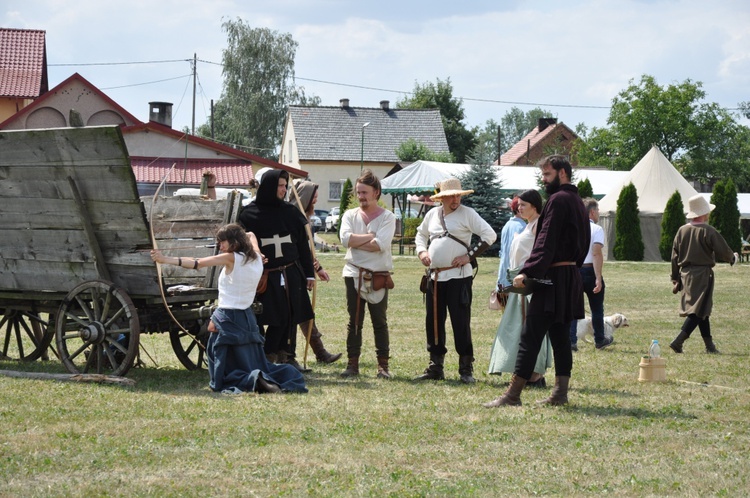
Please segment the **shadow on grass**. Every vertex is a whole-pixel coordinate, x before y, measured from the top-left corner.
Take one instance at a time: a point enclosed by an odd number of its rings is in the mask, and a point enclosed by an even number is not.
[[[565,406],[564,410],[568,412],[581,414],[594,417],[630,417],[640,419],[674,419],[695,420],[699,418],[695,415],[683,412],[680,406],[672,405],[666,406],[658,410],[653,410],[639,407],[633,408],[610,406],[578,405],[574,402]]]

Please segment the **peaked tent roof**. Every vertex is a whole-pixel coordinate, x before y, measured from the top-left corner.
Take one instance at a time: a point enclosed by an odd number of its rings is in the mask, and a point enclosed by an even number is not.
[[[360,161],[363,155],[369,161],[396,163],[400,161],[395,152],[396,148],[405,140],[412,138],[423,143],[433,152],[448,152],[449,150],[439,110],[435,109],[405,109],[346,107],[323,107],[289,106],[288,117],[294,127],[299,159],[303,161]],[[363,127],[366,123],[370,123],[364,130],[363,140]]]
[[[689,211],[688,206],[688,199],[698,193],[676,169],[654,144],[649,151],[631,170],[619,183],[615,184],[607,194],[599,202],[599,208],[601,212],[616,212],[617,204],[621,189],[632,182],[636,188],[638,196],[638,209],[641,214],[658,214],[663,213],[667,202],[677,189],[680,193],[685,214]]]
[[[0,96],[4,97],[35,98],[48,91],[47,73],[45,31],[41,30],[33,30],[0,28]]]
[[[406,193],[413,194],[434,192],[437,183],[451,177],[456,177],[466,172],[470,165],[464,164],[447,163],[418,160],[405,168],[392,175],[387,177],[381,181],[381,186],[382,192],[387,194],[400,193]]]

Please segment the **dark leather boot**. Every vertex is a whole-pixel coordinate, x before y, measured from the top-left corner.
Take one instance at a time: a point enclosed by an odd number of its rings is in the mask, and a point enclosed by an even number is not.
[[[473,367],[474,357],[466,355],[459,358],[459,367],[460,381],[465,384],[472,384],[476,382],[476,380],[473,376]]]
[[[549,397],[536,403],[540,404],[553,405],[557,406],[566,404],[568,403],[568,399],[567,395],[570,377],[566,376],[555,376],[555,384]]]
[[[422,374],[414,378],[414,380],[444,380],[444,371],[443,367],[444,361],[444,355],[430,354],[430,362],[428,366]]]
[[[349,357],[347,366],[345,370],[339,375],[342,377],[354,377],[359,375],[359,356],[355,356],[353,357]]]
[[[706,350],[707,353],[716,354],[720,354],[720,353],[716,347],[712,340],[712,337],[708,336],[710,337],[703,337],[704,342]]]
[[[528,380],[522,378],[515,374],[513,374],[511,378],[509,387],[504,394],[492,401],[484,404],[483,406],[487,408],[491,408],[503,406],[521,406],[522,404],[520,396]]]
[[[266,356],[267,362],[272,363],[277,363],[278,361],[278,357],[276,353],[266,353]]]
[[[387,379],[391,379],[393,377],[389,371],[389,357],[377,357],[378,365],[378,369],[377,378]]]
[[[670,344],[670,348],[676,353],[683,353],[683,342],[689,338],[689,334],[681,330],[677,336]]]
[[[325,348],[321,338],[322,336],[313,320],[312,330],[310,340],[310,346],[318,362],[329,364],[341,359],[342,353],[334,354],[328,352]],[[306,336],[309,325],[309,321],[299,326],[304,335]]]
[[[281,393],[281,388],[277,384],[266,381],[261,375],[259,375],[256,382],[256,391],[259,393],[270,393],[274,394]]]

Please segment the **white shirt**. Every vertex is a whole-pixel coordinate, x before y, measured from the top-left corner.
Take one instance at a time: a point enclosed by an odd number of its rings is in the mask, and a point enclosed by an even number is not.
[[[599,244],[603,247],[605,241],[603,229],[592,220],[590,220],[591,240],[589,250],[583,264],[593,264],[593,248],[594,244]]]
[[[537,217],[535,220],[527,224],[523,231],[515,236],[511,244],[509,256],[509,269],[515,269],[520,268],[526,261],[529,257],[533,247],[536,235],[536,231],[539,218]]]
[[[346,263],[342,271],[343,277],[359,277],[359,269],[353,265],[373,271],[387,271],[393,268],[391,248],[396,222],[395,215],[390,211],[384,210],[367,225],[360,213],[360,208],[355,208],[346,211],[341,219],[340,235],[342,244],[348,248],[345,258]],[[375,236],[375,240],[381,251],[371,252],[356,248],[349,247],[349,240],[352,234],[367,234],[372,232]]]
[[[261,256],[257,255],[255,260],[249,260],[243,265],[244,254],[238,253],[234,253],[234,268],[230,274],[226,274],[226,267],[223,267],[220,273],[218,283],[218,304],[220,308],[244,310],[250,307],[254,300],[258,284],[263,271],[263,265]]]

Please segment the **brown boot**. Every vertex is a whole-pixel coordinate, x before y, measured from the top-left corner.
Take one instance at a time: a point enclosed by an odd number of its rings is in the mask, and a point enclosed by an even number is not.
[[[378,367],[377,378],[387,379],[391,379],[393,377],[389,371],[389,357],[378,357],[377,359],[378,363]]]
[[[528,380],[522,378],[515,374],[513,374],[510,381],[510,384],[507,390],[503,395],[492,401],[484,404],[483,406],[487,408],[491,408],[503,406],[521,406],[522,404],[520,396]]]
[[[476,383],[476,379],[473,376],[473,367],[474,357],[467,355],[459,357],[459,367],[460,381],[465,384],[471,384]]]
[[[716,347],[712,340],[712,337],[708,336],[710,337],[703,337],[704,342],[706,350],[707,353],[718,354],[720,354],[719,350]]]
[[[352,356],[354,357],[349,357],[347,366],[345,370],[339,375],[342,377],[354,377],[359,375],[359,356]]]
[[[340,359],[342,355],[341,353],[333,354],[326,350],[321,339],[322,336],[319,331],[314,321],[313,324],[310,339],[310,346],[314,353],[318,362],[330,364]],[[306,336],[309,325],[309,321],[300,326],[303,333]]]
[[[567,404],[568,400],[567,394],[570,377],[568,376],[555,376],[555,384],[549,397],[543,400],[537,401],[537,403],[557,406]]]
[[[444,361],[444,355],[430,354],[430,361],[428,366],[421,375],[414,378],[414,380],[444,380],[444,371],[443,367]]]

